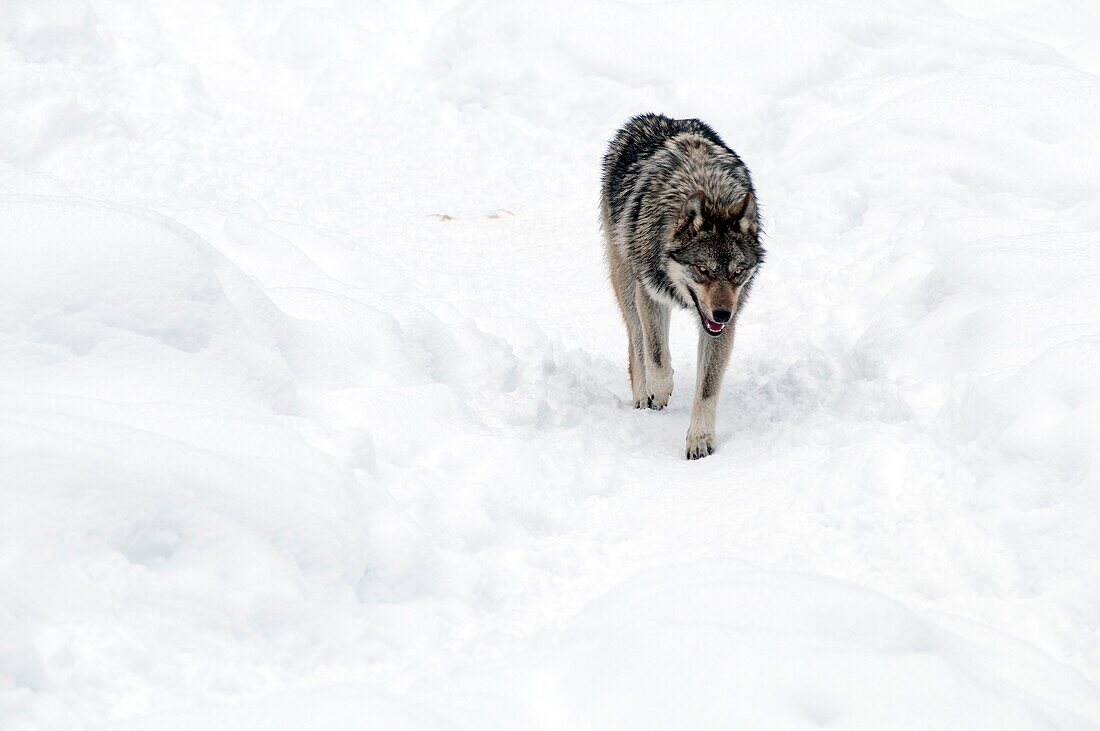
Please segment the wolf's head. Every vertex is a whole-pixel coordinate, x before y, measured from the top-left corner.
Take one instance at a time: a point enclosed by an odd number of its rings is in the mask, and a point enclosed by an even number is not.
[[[754,195],[750,190],[732,205],[722,205],[708,200],[703,192],[698,191],[688,197],[681,210],[668,252],[671,274],[678,289],[687,291],[695,305],[705,331],[715,337],[721,335],[726,325],[737,313],[763,255],[759,240],[757,209]]]

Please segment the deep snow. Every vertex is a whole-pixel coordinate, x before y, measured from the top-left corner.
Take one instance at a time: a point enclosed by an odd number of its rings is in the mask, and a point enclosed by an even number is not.
[[[1082,2],[669,2],[218,3],[7,0],[0,8],[0,720],[4,728],[886,728],[1100,728],[1100,152],[1100,5]],[[623,330],[605,278],[596,215],[598,164],[606,140],[629,115],[646,110],[706,118],[750,164],[760,193],[770,255],[742,319],[719,410],[718,452],[697,463],[681,458],[694,373],[694,321],[673,318],[675,392],[664,413],[630,408]]]

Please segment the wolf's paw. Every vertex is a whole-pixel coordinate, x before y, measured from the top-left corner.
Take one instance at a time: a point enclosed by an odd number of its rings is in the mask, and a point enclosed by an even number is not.
[[[648,394],[639,398],[635,399],[634,405],[636,409],[645,409],[662,410],[667,406],[671,393],[669,390],[658,394]]]
[[[689,432],[686,442],[686,455],[687,459],[692,460],[699,459],[711,455],[714,450],[714,443],[715,441],[713,433],[704,433],[698,434]]]
[[[669,373],[649,378],[647,383],[646,392],[638,397],[635,402],[635,408],[646,408],[660,410],[667,406],[673,389],[673,380],[671,370]]]

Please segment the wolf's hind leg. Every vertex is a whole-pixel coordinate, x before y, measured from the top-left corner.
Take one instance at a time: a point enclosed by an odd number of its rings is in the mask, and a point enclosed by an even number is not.
[[[608,241],[607,254],[610,271],[610,278],[628,334],[628,368],[633,400],[635,408],[642,408],[647,405],[645,361],[643,355],[643,339],[642,328],[635,295],[635,286],[636,280],[632,271],[626,265],[612,243]]]
[[[716,416],[717,402],[722,380],[733,346],[735,322],[730,322],[722,334],[716,337],[707,334],[700,329],[698,349],[697,383],[689,428],[686,440],[686,458],[691,459],[698,459],[712,454],[715,446]]]
[[[662,409],[667,405],[673,389],[673,373],[670,362],[669,340],[670,312],[668,307],[654,300],[645,290],[640,282],[635,283],[635,299],[640,318],[643,340],[642,349],[645,366],[647,407],[655,409]]]

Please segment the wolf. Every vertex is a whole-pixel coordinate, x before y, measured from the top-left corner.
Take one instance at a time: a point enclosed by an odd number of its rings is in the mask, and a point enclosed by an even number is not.
[[[658,114],[644,114],[631,118],[614,136],[603,159],[600,216],[611,283],[627,329],[629,377],[635,408],[662,409],[667,405],[674,385],[668,343],[671,306],[695,311],[699,327],[697,379],[685,450],[687,459],[700,459],[714,452],[717,397],[733,344],[736,321],[764,258],[756,193],[746,164],[708,125],[697,119],[674,119]]]

